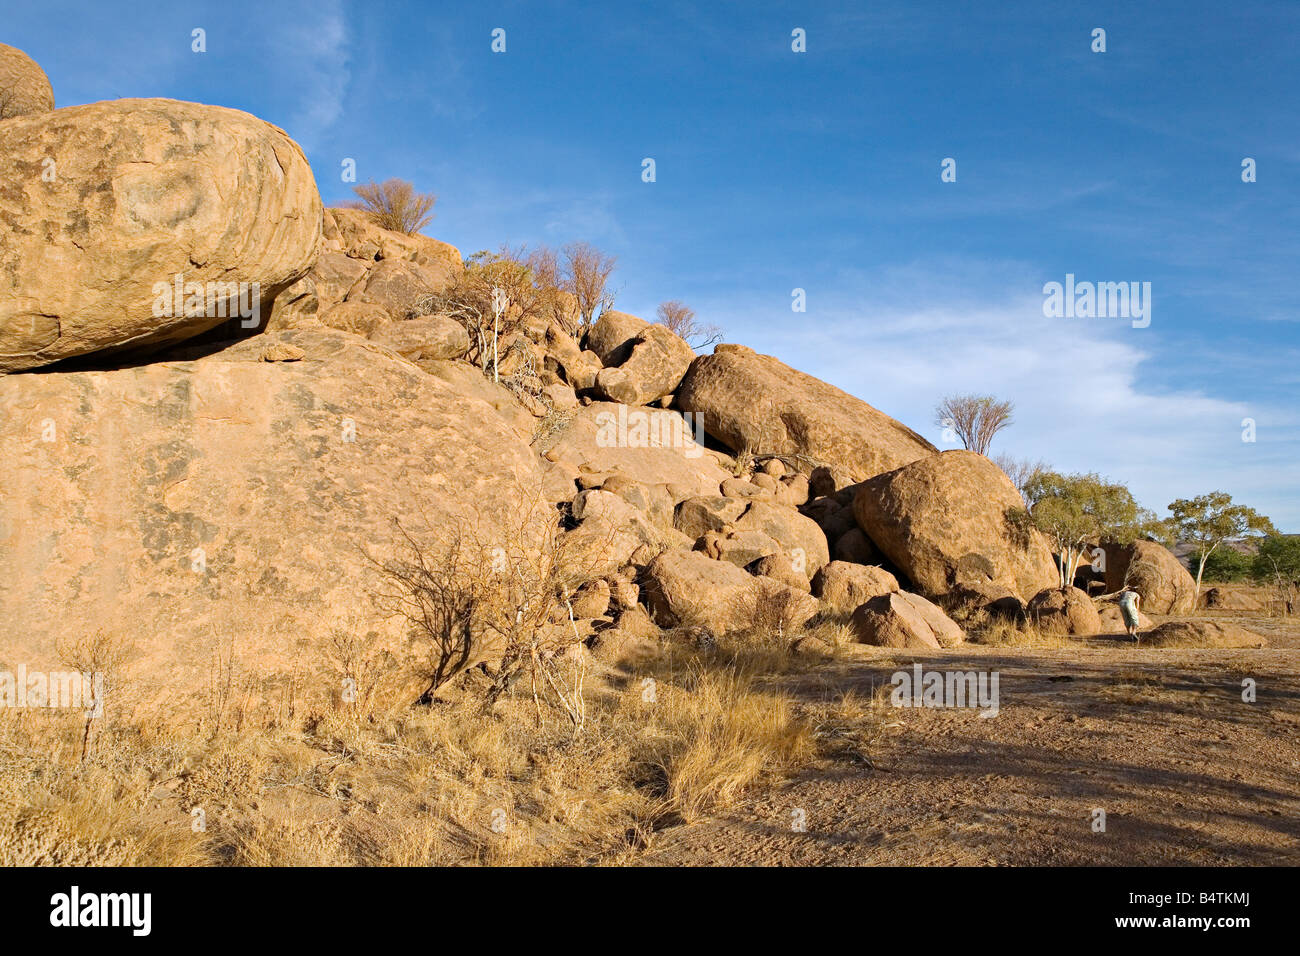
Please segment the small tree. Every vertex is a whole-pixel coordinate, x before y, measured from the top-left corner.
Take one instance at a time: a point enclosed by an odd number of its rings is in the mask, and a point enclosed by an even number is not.
[[[1197,561],[1196,587],[1195,594],[1198,599],[1206,561],[1225,541],[1240,538],[1249,534],[1278,534],[1270,520],[1246,506],[1233,504],[1231,496],[1226,493],[1217,491],[1190,499],[1177,499],[1168,506],[1171,516],[1171,523],[1179,539],[1192,544]]]
[[[604,254],[587,242],[576,242],[563,246],[560,276],[561,288],[573,295],[577,303],[580,323],[579,335],[588,330],[600,313],[611,308],[613,304],[613,293],[607,289],[607,282],[616,264],[616,258]]]
[[[391,178],[380,184],[373,182],[356,186],[354,191],[360,200],[344,203],[346,207],[361,209],[368,213],[376,224],[382,228],[408,235],[416,234],[433,220],[432,210],[437,198],[433,193],[418,193],[411,182],[395,178]]]
[[[1025,492],[1028,508],[1011,514],[1013,522],[1034,527],[1053,541],[1057,556],[1060,588],[1071,584],[1088,544],[1104,542],[1128,543],[1151,531],[1157,523],[1152,513],[1139,507],[1128,489],[1122,484],[1106,482],[1095,474],[1062,475],[1044,470],[1029,480]]]
[[[1297,594],[1300,590],[1300,535],[1269,535],[1260,543],[1258,552],[1252,563],[1252,576],[1258,581],[1272,581],[1286,614],[1294,613]]]
[[[998,401],[992,396],[958,395],[945,398],[935,409],[935,422],[942,428],[952,430],[962,442],[964,448],[985,455],[995,434],[1013,422],[1013,404],[1008,401]]]
[[[657,309],[658,321],[697,350],[701,350],[719,342],[722,336],[721,330],[716,326],[697,322],[695,312],[679,300],[668,300],[660,304]]]

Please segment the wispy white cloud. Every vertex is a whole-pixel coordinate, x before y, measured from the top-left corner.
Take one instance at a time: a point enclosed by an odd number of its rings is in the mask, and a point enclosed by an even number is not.
[[[1170,390],[1152,381],[1160,328],[1134,329],[1123,319],[1046,319],[1040,295],[1003,295],[990,300],[958,299],[909,306],[892,296],[893,282],[878,287],[883,294],[854,307],[811,308],[805,316],[789,313],[764,323],[761,315],[776,316],[775,309],[711,307],[708,316],[728,329],[730,339],[743,342],[835,384],[914,427],[941,447],[946,447],[932,417],[934,404],[945,395],[968,392],[994,394],[1016,402],[1016,422],[996,442],[994,449],[1045,461],[1066,471],[1096,471],[1129,484],[1141,502],[1160,511],[1172,499],[1221,488],[1271,514],[1285,528],[1300,528],[1300,504],[1293,496],[1300,479],[1300,410],[1213,395],[1193,385]],[[1257,442],[1242,442],[1242,420],[1256,421]]]
[[[343,111],[350,76],[349,34],[341,0],[328,0],[314,5],[300,17],[295,17],[287,26],[287,33],[281,46],[282,54],[281,67],[284,85],[295,91],[298,107],[291,115],[289,133],[308,151],[337,123]]]

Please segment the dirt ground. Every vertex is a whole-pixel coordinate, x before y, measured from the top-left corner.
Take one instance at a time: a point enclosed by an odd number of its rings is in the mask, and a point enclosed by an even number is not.
[[[1124,639],[1095,638],[1047,648],[965,646],[956,651],[929,654],[859,648],[813,675],[785,679],[798,698],[812,703],[852,690],[864,698],[882,694],[880,730],[855,759],[836,759],[758,794],[719,817],[661,832],[637,863],[656,865],[1296,865],[1300,854],[1300,620],[1244,612],[1202,612],[1187,616],[1234,622],[1269,638],[1266,649],[1138,648]],[[927,669],[999,672],[1000,711],[987,720],[972,710],[891,707],[886,695],[891,675],[919,661]],[[1244,679],[1256,682],[1256,702],[1242,701]],[[1095,829],[1096,810],[1105,811],[1105,832]]]

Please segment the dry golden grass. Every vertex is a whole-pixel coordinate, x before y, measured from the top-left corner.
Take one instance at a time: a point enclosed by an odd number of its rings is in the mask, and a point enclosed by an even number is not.
[[[983,645],[1031,649],[1049,649],[1067,646],[1071,643],[1068,637],[1062,634],[1040,629],[1031,620],[1015,621],[991,617],[981,610],[967,618],[964,624],[970,640]]]
[[[767,674],[817,666],[826,657],[761,642],[701,651],[668,643],[634,670],[605,669],[589,691],[587,722],[580,735],[554,706],[539,721],[531,694],[521,685],[485,713],[481,704],[489,678],[474,671],[458,680],[459,697],[425,706],[373,698],[364,706],[332,702],[288,716],[273,688],[241,690],[239,719],[108,707],[83,758],[84,719],[80,711],[0,712],[0,865],[379,865],[620,863],[645,846],[662,826],[694,820],[731,805],[747,791],[797,769],[816,757],[819,745],[812,726]]]

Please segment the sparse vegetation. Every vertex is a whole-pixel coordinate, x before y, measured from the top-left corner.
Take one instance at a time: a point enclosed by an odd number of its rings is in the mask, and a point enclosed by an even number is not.
[[[956,395],[945,398],[935,409],[935,423],[944,429],[951,429],[963,443],[963,447],[979,454],[986,455],[994,436],[1013,422],[1013,404],[1008,401],[1001,401],[992,396]]]
[[[699,322],[694,311],[679,300],[670,300],[660,303],[657,309],[658,322],[676,334],[698,351],[709,347],[722,340],[722,331],[716,326]]]
[[[589,329],[601,312],[612,308],[614,297],[613,292],[608,287],[608,280],[616,265],[616,258],[603,253],[586,241],[566,244],[561,251],[559,275],[562,289],[574,297],[579,319],[579,327],[576,333],[579,337]]]
[[[395,178],[391,178],[377,185],[374,181],[354,187],[354,193],[360,198],[343,204],[347,207],[361,209],[368,213],[377,226],[407,235],[416,235],[434,219],[432,211],[436,201],[434,193],[418,193],[411,182]]]

